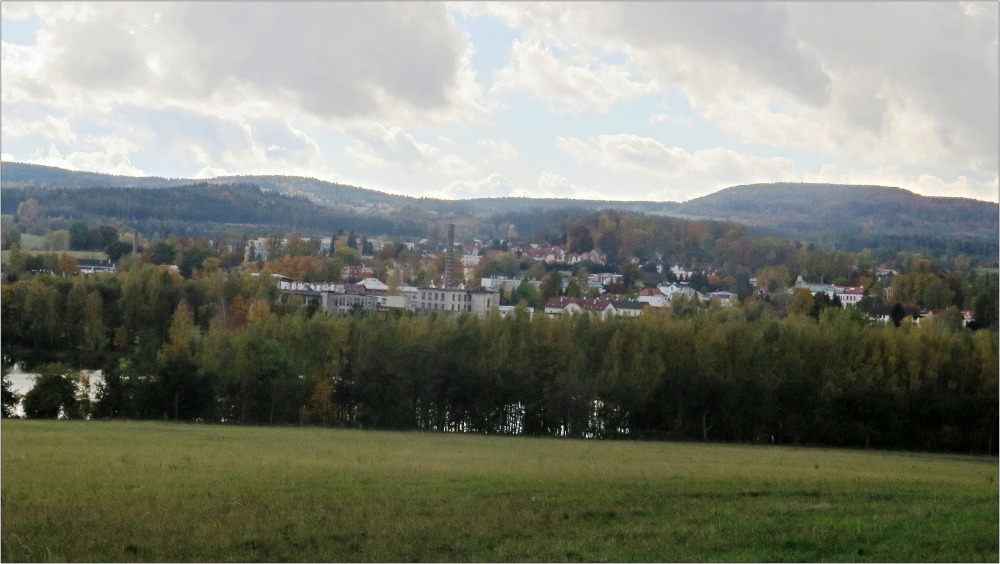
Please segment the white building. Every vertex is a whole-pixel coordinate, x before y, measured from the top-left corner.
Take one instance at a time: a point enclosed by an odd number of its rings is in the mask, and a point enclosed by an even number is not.
[[[624,277],[622,274],[610,273],[594,273],[587,275],[589,279],[598,283],[604,286],[608,286],[623,281]]]
[[[481,286],[485,289],[491,291],[516,290],[522,282],[522,279],[503,277],[493,277],[489,278],[485,277],[481,279]],[[540,287],[541,281],[528,281],[535,287],[536,291]]]
[[[717,302],[724,307],[729,307],[736,301],[737,295],[733,293],[725,291],[720,291],[716,292],[711,292],[706,295],[707,300],[713,302]]]
[[[420,288],[416,301],[416,311],[437,311],[455,314],[462,312],[471,313],[483,318],[488,313],[499,308],[500,300],[499,291],[429,288]]]
[[[388,291],[388,286],[382,282],[374,278],[365,278],[357,283],[364,286],[366,290],[371,291]]]
[[[467,253],[462,255],[461,262],[463,267],[467,269],[473,268],[479,264],[482,258],[480,255]]]

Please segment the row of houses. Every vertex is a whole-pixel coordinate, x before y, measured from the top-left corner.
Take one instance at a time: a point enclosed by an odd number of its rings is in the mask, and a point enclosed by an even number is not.
[[[621,299],[617,296],[609,296],[592,299],[582,298],[569,298],[565,297],[549,299],[544,306],[544,313],[550,317],[556,317],[565,314],[571,315],[586,312],[605,318],[617,316],[630,317],[641,315],[647,304],[634,300]]]
[[[914,307],[902,307],[903,320],[908,320],[916,325],[920,325],[922,320],[939,316],[946,315],[955,310],[955,308],[932,310],[922,309]],[[871,308],[867,314],[869,318],[874,321],[886,324],[893,322],[893,312],[894,306],[882,305],[878,305]],[[964,328],[975,321],[975,316],[973,311],[969,310],[962,310],[958,312],[961,317],[961,323]]]
[[[527,245],[525,246],[511,246],[510,251],[515,253],[519,253],[530,258],[535,261],[553,264],[577,264],[588,261],[594,264],[604,264],[607,259],[606,254],[595,250],[579,253],[571,253],[567,252],[559,245],[544,246],[536,245]]]
[[[388,311],[394,309],[404,309],[412,311],[433,311],[451,314],[468,313],[483,317],[489,312],[498,308],[500,304],[500,296],[498,291],[436,288],[420,288],[400,285],[392,295],[387,285],[374,278],[366,278],[357,283],[309,282],[297,282],[280,275],[273,275],[278,279],[279,288],[283,294],[300,300],[305,304],[315,302],[324,311],[330,313],[349,313],[355,311]]]
[[[826,294],[831,300],[837,297],[843,306],[855,306],[866,296],[866,291],[864,286],[842,286],[820,283],[806,283],[801,275],[797,279],[795,285],[789,289],[789,293],[793,293],[801,289],[808,289],[814,296],[821,293]]]
[[[261,238],[251,239],[247,241],[246,259],[262,260],[265,261],[269,260],[268,238],[262,236]],[[320,253],[328,255],[332,252],[333,246],[333,237],[323,237],[319,239],[319,249]],[[280,244],[281,249],[288,247],[288,239],[281,239]],[[304,242],[312,241],[307,236],[300,239]]]
[[[614,316],[624,316],[629,317],[641,315],[647,308],[663,308],[669,306],[674,298],[682,298],[716,303],[725,308],[736,304],[736,295],[730,292],[714,292],[703,294],[686,285],[671,284],[656,288],[644,289],[636,300],[625,299],[618,295],[606,294],[594,299],[578,298],[552,298],[545,304],[544,311],[549,316],[587,312],[605,317]]]
[[[683,283],[679,284],[672,283],[652,288],[645,289],[640,292],[638,300],[651,306],[659,308],[666,307],[676,298],[684,298],[690,300],[697,300],[701,302],[715,302],[724,307],[735,305],[737,298],[736,294],[726,291],[721,291],[706,293],[702,293]]]

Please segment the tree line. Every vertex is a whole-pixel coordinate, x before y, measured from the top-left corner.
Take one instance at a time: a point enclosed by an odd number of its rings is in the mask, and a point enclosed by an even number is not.
[[[240,424],[290,424],[573,437],[765,442],[996,453],[998,348],[996,331],[971,331],[947,316],[896,326],[872,324],[855,309],[825,308],[816,318],[806,314],[777,318],[762,303],[736,308],[690,308],[681,303],[631,319],[601,319],[586,315],[551,318],[519,308],[508,317],[418,315],[402,312],[332,316],[287,300],[269,277],[209,269],[189,278],[155,266],[135,264],[118,274],[72,278],[34,276],[3,286],[2,308],[4,360],[26,363],[45,377],[24,402],[28,415],[193,420]],[[94,402],[68,392],[80,368],[102,368],[103,379]]]

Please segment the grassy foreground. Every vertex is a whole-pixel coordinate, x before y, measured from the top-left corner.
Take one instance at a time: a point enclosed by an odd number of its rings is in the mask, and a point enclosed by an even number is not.
[[[996,459],[952,456],[781,447],[590,441],[355,431],[309,428],[261,428],[155,423],[4,420],[2,427],[2,561],[902,561],[998,561],[998,468]]]

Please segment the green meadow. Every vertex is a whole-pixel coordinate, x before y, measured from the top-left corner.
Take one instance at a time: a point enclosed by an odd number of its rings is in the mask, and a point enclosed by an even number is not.
[[[997,458],[748,445],[544,439],[495,436],[133,422],[3,420],[2,433],[2,561],[938,561],[998,561],[998,469]]]

